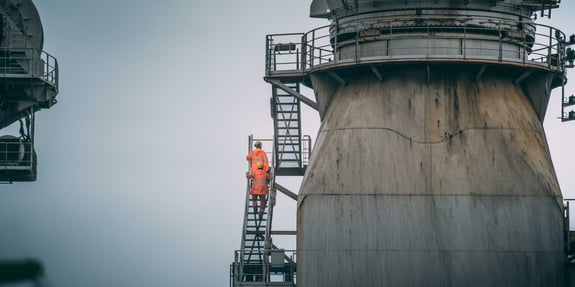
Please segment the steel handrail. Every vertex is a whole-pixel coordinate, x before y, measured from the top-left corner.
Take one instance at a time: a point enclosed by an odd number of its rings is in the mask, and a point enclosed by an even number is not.
[[[2,141],[2,138],[0,138],[0,144],[3,148],[0,151],[0,169],[13,169],[16,167],[31,167],[33,164],[33,143],[30,141],[18,141],[10,142]]]
[[[251,267],[262,267],[261,270],[268,270],[261,273],[252,273],[249,275],[258,276],[262,276],[262,278],[268,278],[267,282],[271,285],[274,283],[284,282],[285,283],[290,283],[291,286],[295,286],[296,280],[296,250],[283,250],[284,256],[284,260],[288,261],[284,265],[289,266],[290,281],[282,280],[275,280],[271,276],[271,272],[272,266],[271,262],[268,262],[261,264],[254,263],[250,264],[244,264],[244,266]],[[230,286],[234,287],[244,285],[240,282],[244,282],[240,276],[240,265],[237,260],[230,265]],[[241,255],[241,250],[236,250],[234,254],[236,259]],[[249,282],[245,284],[248,285],[255,282]],[[281,286],[287,286],[287,284],[281,284]],[[282,276],[283,280],[287,277]]]
[[[477,62],[483,61],[527,65],[548,69],[557,72],[563,72],[564,51],[561,45],[561,39],[565,39],[565,34],[552,26],[525,21],[475,17],[467,17],[468,22],[441,26],[433,23],[455,19],[451,17],[438,16],[425,18],[417,17],[409,17],[390,19],[384,19],[372,18],[372,26],[388,31],[387,34],[375,36],[371,38],[360,35],[361,30],[356,32],[353,38],[343,39],[342,36],[350,35],[353,30],[349,24],[335,24],[319,27],[303,34],[297,47],[299,52],[293,56],[298,58],[270,64],[270,59],[277,55],[274,49],[276,43],[281,43],[281,39],[287,35],[293,36],[298,34],[284,34],[268,35],[266,75],[284,72],[300,73],[304,75],[318,70],[349,63],[359,64],[372,62],[417,61],[435,60]],[[396,56],[394,52],[396,48],[389,48],[387,54],[372,58],[362,57],[358,54],[340,59],[335,55],[345,47],[356,46],[355,51],[359,50],[359,45],[371,40],[380,40],[391,41],[412,38],[422,39],[422,33],[429,39],[462,39],[464,49],[456,48],[461,50],[460,55],[434,55],[429,49],[424,53]],[[472,48],[464,43],[475,40],[497,42],[499,46],[510,45],[515,49],[508,49]],[[416,21],[424,24],[408,26],[397,26],[397,21]],[[459,34],[440,32],[446,29],[459,29]],[[488,23],[492,26],[488,29],[477,25],[477,23]],[[443,47],[433,46],[434,49],[448,49],[453,47]],[[293,63],[302,63],[300,67],[293,67]],[[518,27],[520,30],[511,30],[511,27]],[[493,34],[502,32],[506,35]],[[557,40],[557,34],[562,38]],[[541,27],[546,31],[540,32]],[[370,21],[369,17],[363,21]],[[486,53],[491,56],[482,55]],[[514,54],[518,56],[509,57]]]
[[[334,16],[339,15],[353,15],[355,14],[364,7],[374,7],[378,5],[386,5],[393,4],[393,2],[389,0],[373,0],[375,1],[354,2],[354,5],[347,4],[340,7],[331,7],[329,13]],[[525,3],[529,0],[524,0],[524,2],[519,4],[523,9],[531,11],[540,10],[547,8],[556,8],[561,1],[560,0],[531,0],[533,3]],[[517,9],[518,5],[514,3],[499,2],[497,5],[503,8],[512,9]],[[417,2],[419,6],[432,5],[437,5],[437,0],[418,0]],[[466,5],[472,5],[476,3],[482,5],[486,4],[483,0],[466,0]],[[406,0],[395,0],[399,4],[405,4]],[[535,9],[529,9],[526,7],[535,7]]]
[[[0,48],[0,76],[4,77],[19,78],[40,78],[56,88],[58,87],[58,66],[57,59],[43,50],[31,48]]]

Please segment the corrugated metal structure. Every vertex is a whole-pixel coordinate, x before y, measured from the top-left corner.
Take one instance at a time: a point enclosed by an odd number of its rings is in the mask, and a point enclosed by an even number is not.
[[[311,6],[311,16],[331,19],[330,25],[301,34],[301,41],[284,41],[286,34],[268,35],[266,81],[285,91],[287,83],[300,82],[314,89],[315,103],[294,91],[289,92],[319,111],[322,124],[298,197],[297,264],[298,286],[564,286],[563,203],[542,125],[552,88],[564,86],[566,68],[571,67],[568,47],[575,42],[556,28],[535,24],[535,15],[546,16],[561,3],[556,0],[417,0],[314,0]]]

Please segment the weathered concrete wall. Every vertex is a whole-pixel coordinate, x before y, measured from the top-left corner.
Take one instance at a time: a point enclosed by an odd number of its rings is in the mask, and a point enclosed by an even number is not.
[[[298,286],[561,286],[563,281],[562,225],[561,196],[541,123],[524,93],[503,75],[485,75],[476,82],[474,74],[455,70],[434,71],[428,83],[425,69],[412,67],[394,70],[380,81],[372,75],[358,73],[343,86],[336,88],[320,75],[312,77],[323,120],[310,165],[302,184],[298,205]]]

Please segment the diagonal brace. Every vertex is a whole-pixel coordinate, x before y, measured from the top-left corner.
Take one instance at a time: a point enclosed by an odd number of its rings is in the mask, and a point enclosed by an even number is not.
[[[283,90],[289,94],[297,98],[312,108],[316,110],[318,110],[318,104],[301,94],[291,89],[279,81],[275,80],[267,80],[268,82],[277,87]]]
[[[274,182],[274,188],[279,191],[283,193],[294,200],[297,200],[297,194],[294,193],[290,191],[290,190],[285,187],[284,187],[276,182]]]
[[[523,80],[530,76],[533,72],[533,70],[529,70],[529,71],[524,72],[521,76],[517,78],[514,82],[515,85],[519,85]]]

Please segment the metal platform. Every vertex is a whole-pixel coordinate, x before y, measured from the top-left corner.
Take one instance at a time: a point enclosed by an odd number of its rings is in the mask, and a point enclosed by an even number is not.
[[[36,154],[33,147],[33,142],[28,139],[24,139],[12,136],[0,136],[0,182],[31,181],[35,181],[37,176],[37,165]]]

